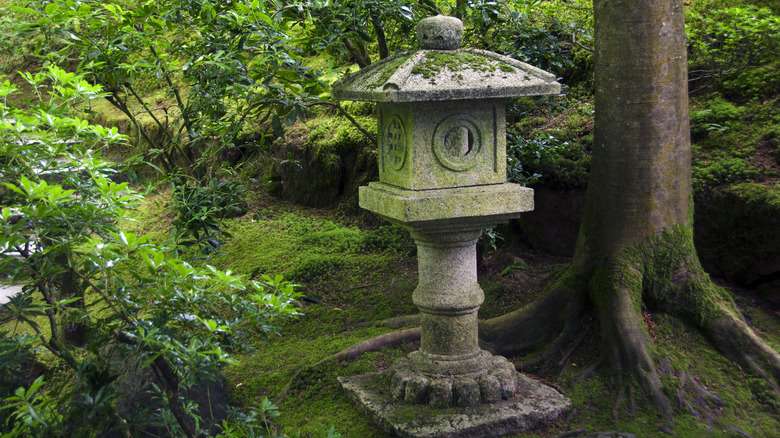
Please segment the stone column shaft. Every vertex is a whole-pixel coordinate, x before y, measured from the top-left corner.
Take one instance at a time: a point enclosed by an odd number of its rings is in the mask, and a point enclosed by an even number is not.
[[[421,329],[421,347],[413,362],[415,368],[422,373],[455,374],[474,372],[485,367],[478,341],[478,309],[484,299],[484,294],[477,282],[476,261],[476,243],[482,230],[465,231],[442,233],[412,232],[418,248],[419,284],[413,295],[413,302],[422,312]]]

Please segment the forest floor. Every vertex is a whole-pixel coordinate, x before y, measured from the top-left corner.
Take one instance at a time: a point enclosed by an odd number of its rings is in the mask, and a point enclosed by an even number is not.
[[[392,331],[380,323],[389,318],[417,313],[410,298],[416,285],[416,261],[414,244],[402,229],[339,214],[334,210],[299,207],[261,194],[252,194],[249,214],[226,222],[233,236],[223,247],[222,253],[208,261],[216,266],[252,277],[281,274],[298,284],[306,300],[301,300],[302,316],[281,323],[281,335],[266,340],[258,336],[249,340],[254,349],[237,355],[238,363],[225,369],[230,403],[244,408],[260,403],[264,397],[277,402],[289,383],[289,394],[278,404],[281,415],[273,421],[276,433],[289,436],[326,436],[329,427],[345,437],[386,437],[342,392],[337,377],[387,370],[394,361],[419,347],[415,344],[403,344],[368,353],[351,362],[320,361],[359,341]],[[645,322],[666,364],[662,369],[666,393],[677,406],[675,422],[665,430],[681,437],[718,436],[772,437],[780,428],[779,406],[758,377],[747,373],[718,353],[715,347],[701,334],[677,319],[645,312]],[[611,389],[609,366],[604,366],[577,384],[575,378],[599,360],[599,330],[595,319],[583,321],[584,333],[570,355],[561,358],[552,370],[534,376],[559,390],[572,400],[572,408],[559,422],[522,436],[551,437],[577,428],[588,432],[619,431],[642,437],[666,436],[657,414],[641,403],[633,416],[623,410],[615,421],[611,414],[615,395]],[[496,317],[532,300],[548,277],[568,259],[535,251],[516,238],[484,253],[479,266],[479,281],[487,297],[479,313],[482,318]],[[748,291],[735,289],[735,299],[749,322],[775,349],[780,348],[780,316],[777,308]],[[137,227],[164,236],[171,216],[162,197],[150,197],[139,211]]]

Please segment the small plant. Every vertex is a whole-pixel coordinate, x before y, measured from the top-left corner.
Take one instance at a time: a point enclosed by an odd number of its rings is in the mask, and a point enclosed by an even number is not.
[[[482,235],[480,238],[480,243],[485,253],[491,253],[496,251],[499,243],[504,240],[504,236],[499,232],[493,228],[483,229]]]
[[[234,180],[214,178],[201,185],[197,180],[185,179],[180,183],[172,183],[171,198],[171,205],[176,213],[176,217],[173,222],[172,236],[175,244],[185,248],[196,246],[202,255],[207,256],[219,250],[224,242],[222,238],[232,237],[222,224],[223,219],[238,216],[246,212],[246,207],[241,195],[244,190],[242,184]]]
[[[711,133],[722,133],[728,131],[735,121],[741,118],[744,112],[743,108],[738,108],[724,99],[718,97],[708,102],[708,108],[696,111],[691,111],[690,117],[691,133],[694,140],[701,139],[707,136]]]
[[[513,263],[507,266],[502,270],[501,275],[505,276],[513,272],[520,270],[527,270],[528,266],[523,265],[518,262],[519,261],[514,261]]]
[[[694,187],[698,192],[708,187],[713,187],[749,179],[758,176],[759,171],[749,166],[748,162],[741,158],[733,157],[714,157],[696,162],[692,165],[692,175]]]

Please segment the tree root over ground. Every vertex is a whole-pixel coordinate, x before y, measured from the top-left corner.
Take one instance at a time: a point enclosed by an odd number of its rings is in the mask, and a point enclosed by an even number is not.
[[[482,322],[480,326],[480,342],[503,355],[535,352],[534,360],[518,364],[518,368],[536,364],[541,369],[548,368],[553,358],[571,354],[562,352],[566,346],[579,343],[576,334],[581,331],[579,321],[592,308],[598,318],[601,331],[602,357],[595,366],[578,377],[578,382],[604,362],[609,363],[616,390],[612,417],[617,417],[620,407],[626,405],[629,413],[634,412],[638,395],[647,398],[660,412],[666,422],[673,419],[672,403],[664,392],[658,365],[666,362],[663,355],[656,349],[648,332],[642,313],[644,308],[676,317],[701,330],[726,357],[763,378],[776,397],[780,397],[780,355],[765,343],[745,322],[727,292],[712,282],[699,264],[686,233],[672,232],[651,240],[643,246],[632,250],[600,267],[579,270],[572,264],[563,276],[551,285],[537,301],[501,317]],[[545,348],[539,353],[539,343],[545,343]],[[677,402],[681,409],[686,405]]]
[[[330,361],[337,361],[352,360],[366,353],[376,351],[389,346],[398,344],[402,342],[413,342],[420,339],[420,329],[417,327],[388,333],[364,340],[321,360],[314,364],[300,369],[293,375],[280,396],[275,403],[278,405],[282,403],[289,393],[294,383],[302,372],[313,369],[321,365]]]

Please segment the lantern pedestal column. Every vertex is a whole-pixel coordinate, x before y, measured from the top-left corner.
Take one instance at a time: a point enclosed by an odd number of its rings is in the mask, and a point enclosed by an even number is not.
[[[467,407],[514,397],[518,385],[514,366],[505,359],[480,349],[478,342],[478,310],[485,296],[477,282],[476,261],[476,244],[482,229],[454,232],[410,232],[418,247],[419,284],[413,295],[413,302],[421,311],[421,348],[393,365],[390,375],[390,392],[396,400],[442,408],[454,406]]]

